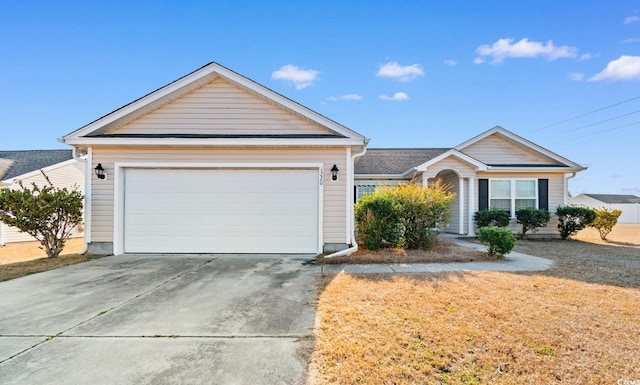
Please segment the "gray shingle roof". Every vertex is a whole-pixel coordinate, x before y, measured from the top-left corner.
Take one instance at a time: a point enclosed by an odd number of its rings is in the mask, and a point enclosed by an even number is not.
[[[410,169],[436,157],[451,149],[449,148],[410,148],[404,149],[400,148],[392,149],[387,149],[382,148],[378,149],[368,149],[364,156],[358,159],[355,168],[355,174],[402,174]]]
[[[38,170],[67,160],[72,159],[72,150],[65,150],[33,150],[11,151],[0,151],[0,158],[5,160],[4,164],[8,164],[7,160],[13,162],[3,175],[0,169],[0,180],[9,179],[29,172]]]
[[[628,195],[606,194],[584,194],[584,195],[600,201],[609,204],[633,203],[640,203],[640,197],[633,195]]]

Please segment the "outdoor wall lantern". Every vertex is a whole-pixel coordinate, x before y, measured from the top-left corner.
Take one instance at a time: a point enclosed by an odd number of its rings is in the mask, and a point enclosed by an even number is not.
[[[105,170],[101,164],[102,163],[98,163],[94,170],[95,170],[95,173],[98,179],[106,179]]]
[[[337,164],[334,164],[330,171],[331,171],[332,179],[334,181],[336,181],[338,178],[338,174],[339,170],[336,165]]]

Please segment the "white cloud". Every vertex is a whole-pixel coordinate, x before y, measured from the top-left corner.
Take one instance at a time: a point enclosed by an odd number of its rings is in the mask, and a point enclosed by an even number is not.
[[[331,101],[348,100],[360,100],[364,97],[358,94],[343,94],[345,95],[336,96],[332,96],[327,99]]]
[[[629,39],[622,40],[621,43],[635,43],[640,42],[640,38],[627,38]]]
[[[482,45],[476,49],[476,53],[482,56],[489,56],[493,58],[492,63],[497,64],[501,63],[507,58],[532,58],[543,57],[551,61],[561,58],[574,58],[577,56],[578,48],[567,46],[555,46],[551,40],[545,43],[533,41],[529,41],[526,37],[515,43],[513,38],[506,38],[500,39],[491,45]]]
[[[474,64],[481,64],[485,63],[485,60],[484,59],[480,57],[476,57],[473,61]]]
[[[628,24],[635,23],[640,21],[640,16],[634,15],[635,16],[630,16],[625,18],[624,23],[624,24]]]
[[[582,73],[569,73],[568,78],[574,81],[579,81],[583,80],[585,75]]]
[[[458,63],[454,60],[445,60],[444,63],[445,65],[452,66],[456,66],[457,64]]]
[[[589,60],[599,55],[596,54],[586,53],[580,55],[579,60],[582,61]]]
[[[284,65],[279,69],[273,72],[271,78],[277,80],[286,80],[293,84],[297,90],[301,90],[314,84],[314,82],[317,78],[320,72],[315,70],[309,70],[298,67],[294,65]]]
[[[629,80],[640,79],[640,56],[628,56],[624,55],[617,59],[609,62],[604,70],[588,79],[590,81],[613,80],[611,81],[622,80]]]
[[[390,101],[405,101],[409,99],[409,97],[406,93],[402,92],[398,92],[393,95],[394,96],[380,95],[379,97],[380,99]]]
[[[408,82],[418,77],[424,75],[424,71],[419,64],[415,64],[408,66],[403,66],[395,62],[390,62],[380,66],[376,76],[381,77],[386,77],[394,79],[403,82]]]

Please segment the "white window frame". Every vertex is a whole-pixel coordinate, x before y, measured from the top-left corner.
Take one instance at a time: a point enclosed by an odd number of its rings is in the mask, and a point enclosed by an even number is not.
[[[538,200],[539,193],[538,178],[490,178],[488,185],[488,207],[491,208],[492,185],[492,181],[510,181],[510,210],[509,210],[511,218],[515,218],[515,205],[516,199],[531,199],[535,200],[535,204],[534,208],[539,209],[539,198]],[[516,181],[533,181],[535,186],[534,196],[525,198],[521,197],[516,197]],[[506,198],[495,198],[498,199],[508,199]]]
[[[356,185],[356,202],[361,199],[364,195],[373,193],[379,186],[380,185],[372,184],[362,184],[360,185]]]

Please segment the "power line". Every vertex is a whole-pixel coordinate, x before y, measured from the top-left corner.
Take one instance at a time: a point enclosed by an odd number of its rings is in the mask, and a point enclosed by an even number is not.
[[[548,125],[532,131],[535,132],[562,124],[596,113],[616,106],[635,100],[640,99],[640,95],[635,97],[631,98],[611,105],[595,110],[558,122]]]
[[[576,131],[580,129],[589,127],[614,120],[624,117],[639,113],[640,113],[640,110],[639,110],[629,113],[625,114],[616,116],[615,117],[603,120],[593,123],[581,126],[562,132],[557,133],[552,135],[549,135],[549,137],[552,137]]]
[[[631,123],[611,128],[592,133],[577,137],[566,140],[561,143],[572,141],[599,134],[611,131],[622,128],[628,127],[633,125],[640,124],[640,120],[635,122]]]

